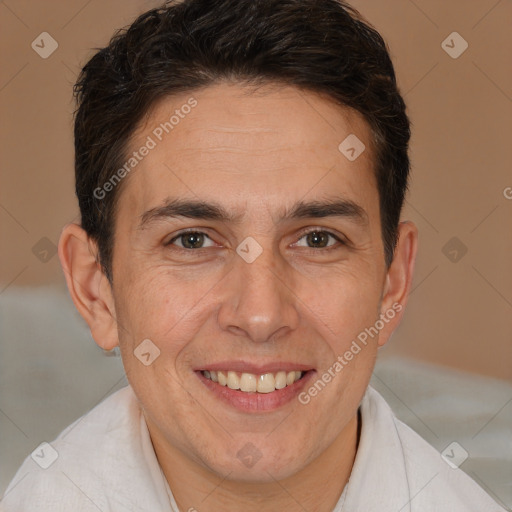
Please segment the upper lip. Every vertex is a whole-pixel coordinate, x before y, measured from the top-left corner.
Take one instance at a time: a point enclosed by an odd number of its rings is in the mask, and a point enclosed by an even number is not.
[[[200,371],[204,370],[209,371],[233,371],[243,373],[260,374],[271,373],[275,373],[279,371],[285,371],[287,372],[296,370],[301,371],[306,371],[314,369],[309,365],[290,362],[272,362],[264,364],[258,364],[251,362],[240,360],[236,360],[232,361],[224,361],[215,363],[211,363],[195,368],[195,371]]]

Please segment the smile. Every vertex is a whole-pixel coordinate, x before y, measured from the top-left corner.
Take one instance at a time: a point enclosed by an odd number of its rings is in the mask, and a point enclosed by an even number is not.
[[[216,368],[202,369],[197,369],[195,373],[210,392],[213,398],[241,412],[248,413],[259,413],[276,411],[288,404],[293,404],[302,390],[307,386],[309,381],[316,375],[316,371],[305,366],[301,369],[296,369],[290,364],[286,364],[287,368],[277,364],[269,368],[259,367],[245,363],[232,363],[230,364],[216,364]]]
[[[269,393],[282,389],[293,384],[303,376],[304,372],[296,370],[294,371],[280,371],[273,373],[256,374],[250,373],[241,373],[233,371],[210,371],[204,370],[202,373],[204,377],[222,386],[226,386],[231,389],[246,392]]]

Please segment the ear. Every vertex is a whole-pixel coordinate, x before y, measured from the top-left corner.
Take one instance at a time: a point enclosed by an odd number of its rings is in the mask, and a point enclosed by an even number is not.
[[[394,253],[394,257],[386,275],[381,304],[381,317],[384,316],[387,321],[384,328],[380,331],[378,345],[383,346],[389,339],[394,330],[397,328],[401,320],[408,298],[412,282],[418,243],[418,231],[414,223],[410,221],[404,221],[399,224],[398,230],[398,242]]]
[[[89,238],[86,232],[78,224],[69,224],[64,227],[59,242],[58,253],[70,294],[76,308],[89,326],[92,335],[96,343],[105,350],[111,350],[118,345],[118,335],[114,303],[111,285],[103,272],[99,262],[97,244]]]

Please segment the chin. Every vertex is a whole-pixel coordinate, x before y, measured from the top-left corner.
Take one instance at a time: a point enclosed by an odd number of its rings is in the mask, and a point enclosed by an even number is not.
[[[264,457],[249,441],[239,450],[235,453],[234,458],[228,458],[220,464],[208,465],[209,469],[220,475],[230,481],[248,483],[275,483],[276,480],[282,480],[292,476],[300,470],[302,466],[296,455],[296,451],[287,455],[281,454],[280,458],[272,457]]]

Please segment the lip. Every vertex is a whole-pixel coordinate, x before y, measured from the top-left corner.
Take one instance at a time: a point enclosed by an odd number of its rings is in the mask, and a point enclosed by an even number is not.
[[[240,360],[230,361],[222,361],[195,368],[194,371],[233,371],[241,373],[250,373],[258,375],[268,373],[275,373],[279,371],[287,371],[287,372],[296,370],[305,372],[311,370],[315,370],[311,366],[292,362],[272,362],[264,364],[254,364],[256,363]]]
[[[277,410],[292,402],[308,384],[317,372],[311,369],[301,370],[306,372],[301,379],[286,387],[269,393],[247,392],[232,389],[214,382],[204,376],[200,370],[196,370],[195,373],[201,381],[216,398],[218,400],[241,412],[248,413],[255,413],[272,412]],[[258,371],[252,371],[248,373],[270,373],[273,371],[268,368],[278,368],[285,370],[284,366],[269,365],[259,367]],[[227,366],[209,365],[205,370],[220,371],[215,368],[217,367],[222,371]],[[232,367],[228,366],[227,367],[234,371],[240,371]],[[300,370],[300,365],[294,367],[295,369]],[[242,370],[247,371],[247,366],[244,366]],[[251,368],[256,368],[253,364]],[[265,371],[260,371],[262,367]]]

